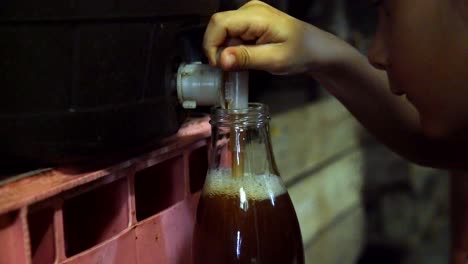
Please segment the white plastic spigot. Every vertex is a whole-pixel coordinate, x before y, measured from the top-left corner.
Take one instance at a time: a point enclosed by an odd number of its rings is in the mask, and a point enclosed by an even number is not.
[[[224,93],[224,99],[227,104],[227,108],[232,109],[243,109],[248,107],[248,71],[242,71],[240,72],[229,72],[225,81]]]
[[[220,92],[223,86],[224,88],[223,77],[223,72],[219,69],[206,64],[202,64],[201,62],[196,62],[188,64],[183,63],[179,66],[177,74],[177,90],[178,98],[183,107],[187,109],[193,109],[199,106],[209,106],[218,104],[220,100]]]
[[[248,107],[248,92],[249,76],[248,71],[234,71],[228,73],[225,82],[224,93],[225,106],[230,109],[244,109]],[[241,39],[237,38],[232,38],[227,41],[227,46],[235,46],[240,45],[243,43]],[[219,52],[219,57],[223,51],[222,48]]]

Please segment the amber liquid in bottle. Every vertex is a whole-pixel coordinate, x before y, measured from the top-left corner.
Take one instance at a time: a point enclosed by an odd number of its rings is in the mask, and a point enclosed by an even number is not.
[[[277,172],[270,146],[267,120],[256,125],[242,125],[235,128],[227,124],[226,130],[231,132],[223,134],[216,126],[216,122],[211,122],[214,127],[213,132],[212,153],[209,170],[200,199],[197,211],[192,252],[194,263],[198,264],[241,263],[280,263],[284,264],[295,263],[304,264],[302,240],[297,217],[292,202],[282,181]],[[226,123],[235,122],[232,118]]]

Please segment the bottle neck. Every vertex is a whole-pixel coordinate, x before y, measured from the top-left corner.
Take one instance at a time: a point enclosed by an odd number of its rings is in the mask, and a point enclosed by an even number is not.
[[[225,109],[221,107],[216,107],[212,108],[211,115],[211,119],[210,124],[215,127],[224,127],[244,129],[251,128],[259,127],[263,125],[268,125],[270,118],[268,107],[266,105],[259,103],[249,103],[248,108],[238,109]]]
[[[272,151],[269,130],[269,114],[266,105],[255,103],[251,103],[247,109],[227,109],[217,108],[213,109],[210,122],[212,126],[212,150],[210,158],[210,170],[230,170],[233,177],[241,177],[247,175],[267,175],[269,174],[278,175],[278,171],[274,159]]]

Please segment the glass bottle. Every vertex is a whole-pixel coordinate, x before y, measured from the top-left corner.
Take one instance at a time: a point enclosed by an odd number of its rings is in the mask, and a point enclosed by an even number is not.
[[[197,211],[192,252],[194,264],[267,263],[279,263],[283,264],[296,263],[300,264],[304,263],[302,239],[296,214],[290,198],[278,172],[271,147],[269,128],[269,114],[267,106],[259,103],[250,103],[248,108],[235,110],[231,109],[213,108],[211,113],[212,139],[209,168],[198,206]]]

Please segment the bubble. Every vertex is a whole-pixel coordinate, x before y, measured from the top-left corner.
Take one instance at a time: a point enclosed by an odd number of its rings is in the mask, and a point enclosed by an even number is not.
[[[256,175],[252,174],[247,174],[242,177],[232,177],[230,169],[224,169],[220,170],[213,170],[208,173],[203,190],[203,195],[220,195],[236,197],[243,196],[247,197],[247,199],[256,200],[260,200],[271,199],[285,193],[287,191],[281,179],[277,175],[271,174]]]

